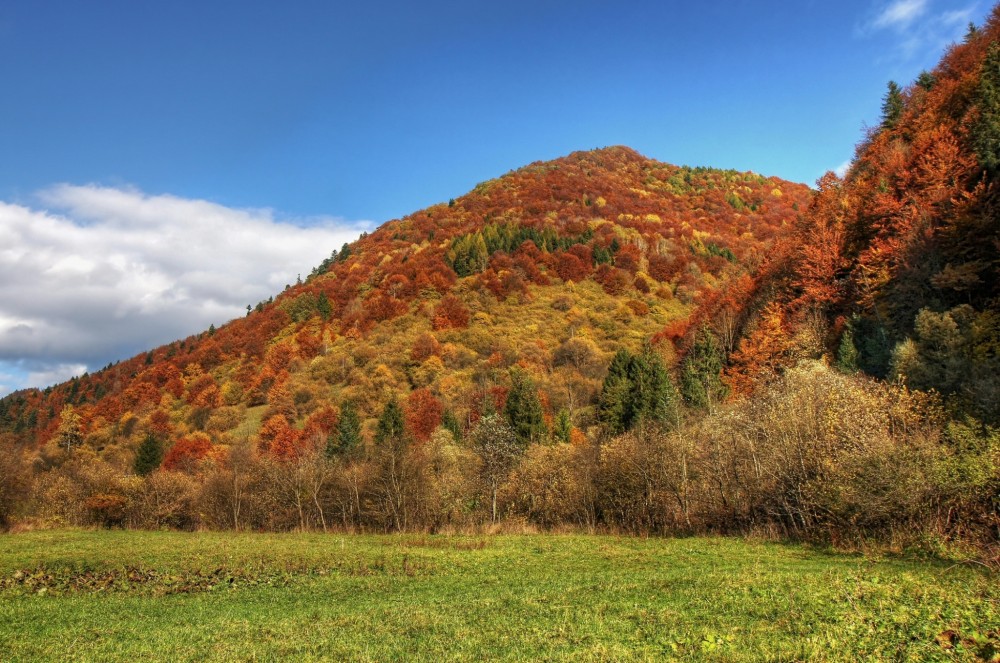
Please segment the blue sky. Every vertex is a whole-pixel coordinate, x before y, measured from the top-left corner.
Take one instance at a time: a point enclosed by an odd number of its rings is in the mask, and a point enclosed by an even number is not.
[[[313,265],[359,230],[463,193],[477,183],[530,162],[606,145],[625,144],[664,162],[746,169],[809,183],[848,160],[865,124],[875,124],[887,80],[909,82],[991,10],[987,1],[936,0],[813,2],[610,2],[604,1],[400,2],[56,2],[12,0],[0,6],[0,276],[18,274],[0,287],[0,394],[27,384],[42,384],[224,321]],[[179,287],[197,273],[209,284],[219,269],[211,251],[175,261],[170,255],[202,240],[201,231],[213,223],[235,234],[273,232],[275,254],[227,257],[224,268],[255,286],[207,295],[211,288]],[[43,304],[63,298],[96,304],[95,314],[56,314]],[[122,338],[101,326],[103,320],[131,333]],[[86,347],[71,349],[80,335],[97,337]],[[227,249],[254,251],[248,238]],[[49,223],[52,235],[32,233]]]

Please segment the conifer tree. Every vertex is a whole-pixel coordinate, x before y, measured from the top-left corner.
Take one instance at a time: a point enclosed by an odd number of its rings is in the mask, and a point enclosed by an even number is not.
[[[881,126],[885,129],[893,129],[898,123],[902,115],[904,104],[900,86],[894,81],[889,81],[887,88],[887,92],[884,98],[881,109],[882,113],[882,119]]]
[[[626,431],[631,420],[629,368],[632,360],[630,353],[626,350],[620,349],[613,358],[609,366],[602,388],[598,404],[598,412],[600,420],[605,424],[611,434],[619,434]]]
[[[983,168],[994,173],[1000,170],[1000,43],[992,43],[982,66],[976,97],[978,115],[971,129],[971,140],[980,164]]]
[[[351,454],[361,443],[360,422],[356,407],[352,401],[345,401],[342,406],[339,420],[334,436],[329,437],[326,452],[327,457],[338,455],[342,456]]]
[[[852,374],[858,372],[858,351],[855,345],[853,333],[851,326],[847,324],[841,337],[840,343],[838,347],[836,366],[842,373]]]
[[[687,403],[693,407],[710,410],[717,401],[726,395],[727,390],[721,379],[722,363],[722,354],[714,335],[707,327],[702,327],[697,334],[694,345],[684,361],[681,373],[681,393]]]
[[[514,431],[518,442],[523,448],[539,440],[547,433],[543,417],[543,412],[535,384],[523,371],[514,368],[511,372],[512,385],[504,407],[504,416]]]
[[[554,425],[553,436],[556,442],[565,443],[569,443],[571,438],[572,424],[570,413],[565,409],[561,409],[558,414]]]
[[[378,420],[375,437],[376,445],[394,444],[402,441],[405,434],[405,417],[402,409],[397,400],[394,396],[385,406]]]
[[[137,453],[134,463],[134,471],[141,476],[147,476],[159,467],[163,458],[163,449],[159,439],[152,433],[147,433],[139,447]]]
[[[445,410],[442,419],[441,426],[452,433],[453,439],[458,443],[462,438],[462,426],[455,414],[450,408]]]

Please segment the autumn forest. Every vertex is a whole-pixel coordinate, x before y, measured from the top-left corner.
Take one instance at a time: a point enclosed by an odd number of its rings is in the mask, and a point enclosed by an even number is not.
[[[331,252],[329,258],[267,301],[248,303],[245,316],[47,389],[19,391],[0,400],[0,528],[72,525],[123,528],[373,532],[572,531],[650,534],[749,534],[850,546],[867,541],[920,546],[952,541],[975,549],[984,564],[1000,561],[1000,11],[949,49],[937,67],[908,84],[888,84],[880,123],[864,133],[844,177],[829,173],[811,187],[749,172],[672,165],[645,158],[628,147],[607,147],[524,166],[449,200],[388,223]]]

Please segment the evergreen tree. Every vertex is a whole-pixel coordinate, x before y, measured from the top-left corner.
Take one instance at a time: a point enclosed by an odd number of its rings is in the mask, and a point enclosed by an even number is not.
[[[553,434],[555,441],[562,443],[569,443],[571,438],[572,424],[570,413],[565,409],[561,409],[557,415],[554,427]]]
[[[979,83],[976,94],[977,117],[971,128],[971,141],[979,162],[984,169],[994,173],[1000,170],[1000,43],[992,43],[982,66]]]
[[[332,307],[326,292],[321,292],[317,300],[316,309],[323,321],[327,321],[330,319],[332,312]]]
[[[632,358],[628,350],[620,349],[613,358],[609,366],[602,388],[598,403],[598,415],[600,420],[608,429],[611,434],[619,434],[627,430],[631,419],[631,408],[629,370]]]
[[[683,362],[681,374],[681,393],[685,401],[693,407],[709,409],[726,394],[727,390],[721,379],[721,373],[723,365],[722,352],[714,335],[707,327],[702,327],[697,334],[694,345]]]
[[[663,360],[657,353],[648,350],[641,355],[632,359],[629,372],[631,387],[630,391],[631,397],[629,428],[642,423],[651,423],[665,426],[676,419],[677,394]]]
[[[441,426],[452,433],[453,439],[457,442],[463,439],[462,431],[462,427],[460,422],[452,410],[449,408],[443,413]]]
[[[533,442],[539,441],[546,433],[541,403],[538,397],[537,389],[531,379],[524,373],[517,369],[512,369],[511,374],[512,385],[504,409],[504,415],[514,432],[519,444],[523,449]]]
[[[394,396],[385,406],[379,418],[376,430],[375,441],[377,445],[394,444],[403,441],[405,434],[405,415],[396,398]]]
[[[887,88],[887,92],[883,100],[881,109],[882,113],[882,119],[881,126],[885,129],[892,129],[896,127],[902,115],[904,104],[900,86],[894,81],[889,81]]]
[[[352,401],[345,401],[342,406],[338,423],[334,436],[328,439],[326,450],[327,457],[338,455],[342,456],[351,454],[361,444],[361,429],[359,417],[356,407]]]
[[[159,467],[163,458],[163,449],[159,439],[153,433],[147,433],[139,447],[137,453],[134,463],[134,469],[135,473],[141,476],[147,476]]]
[[[855,345],[853,331],[849,322],[845,327],[841,338],[837,353],[836,367],[842,372],[848,374],[852,374],[858,372],[858,351]]]

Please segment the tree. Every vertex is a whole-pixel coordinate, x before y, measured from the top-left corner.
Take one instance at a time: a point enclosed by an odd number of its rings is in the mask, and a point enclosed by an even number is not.
[[[141,476],[147,476],[159,467],[163,459],[163,449],[160,440],[152,433],[147,433],[139,447],[137,453],[134,463],[134,471]]]
[[[60,424],[56,434],[59,445],[69,452],[78,447],[83,441],[80,418],[72,406],[68,405],[63,408],[60,417]]]
[[[512,383],[504,408],[504,416],[514,431],[517,441],[524,449],[531,443],[539,441],[546,433],[543,411],[536,386],[527,374],[518,369],[512,369],[510,374]]]
[[[702,327],[697,334],[692,348],[683,362],[681,376],[681,393],[685,401],[693,407],[711,410],[718,401],[725,396],[727,390],[721,379],[722,363],[722,354],[714,335],[707,327]]]
[[[377,445],[395,444],[402,441],[406,430],[404,413],[397,400],[395,397],[387,402],[378,420],[375,437],[375,441]]]
[[[1000,169],[1000,42],[991,45],[983,62],[976,94],[976,106],[979,112],[970,130],[972,144],[981,166],[988,171],[995,172]]]
[[[317,300],[316,309],[323,321],[328,321],[332,314],[332,307],[326,292],[321,292]]]
[[[560,443],[570,443],[572,431],[573,427],[570,412],[564,408],[560,410],[556,418],[553,431],[553,436],[556,441]]]
[[[889,81],[886,94],[881,107],[882,117],[881,126],[885,129],[892,129],[896,127],[902,115],[904,104],[900,86],[894,81]]]
[[[620,349],[613,357],[603,384],[598,403],[599,418],[613,435],[619,434],[626,431],[631,420],[630,405],[630,396],[629,367],[632,359],[628,350]]]
[[[491,511],[491,522],[497,523],[497,496],[499,487],[508,476],[524,449],[519,443],[514,431],[504,419],[494,414],[479,419],[471,435],[474,447],[482,461],[481,470],[482,476],[490,491]]]
[[[855,345],[853,332],[850,323],[846,323],[838,348],[836,366],[842,373],[852,374],[858,372],[858,351]]]
[[[632,359],[628,371],[630,386],[630,426],[646,423],[665,425],[677,419],[677,393],[662,359],[658,353],[648,350],[642,354]]]
[[[361,444],[361,428],[358,413],[353,401],[345,401],[342,406],[339,420],[335,431],[328,439],[326,450],[327,457],[350,455]]]

